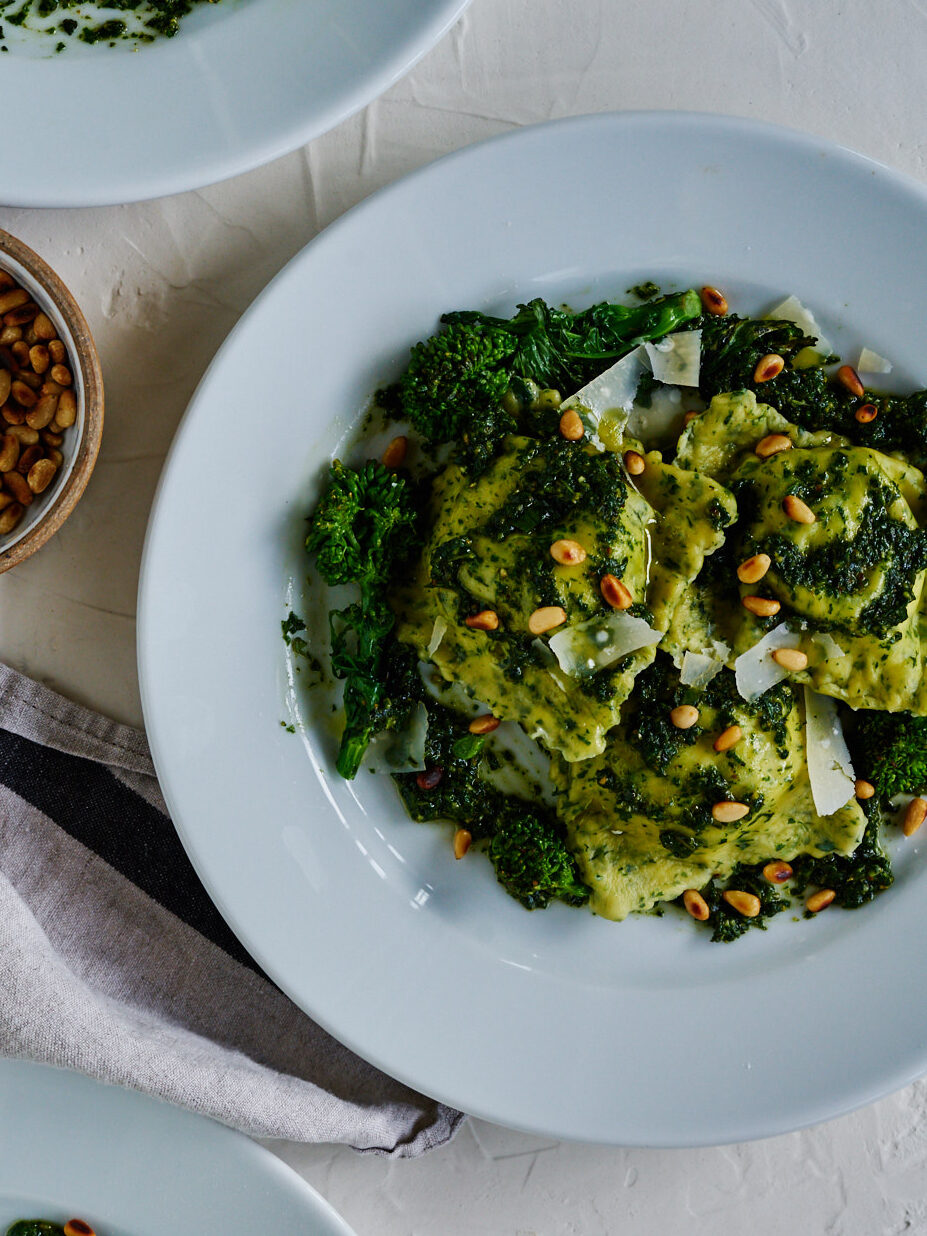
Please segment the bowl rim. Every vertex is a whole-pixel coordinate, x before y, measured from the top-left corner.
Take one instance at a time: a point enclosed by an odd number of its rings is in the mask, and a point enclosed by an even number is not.
[[[88,323],[71,291],[45,260],[18,238],[0,228],[0,264],[6,255],[23,268],[41,288],[53,312],[62,318],[74,341],[72,364],[79,367],[83,394],[82,425],[71,468],[60,490],[30,529],[6,549],[0,549],[0,575],[28,558],[57,532],[73,510],[84,491],[94,467],[101,443],[104,414],[104,397],[101,365]]]

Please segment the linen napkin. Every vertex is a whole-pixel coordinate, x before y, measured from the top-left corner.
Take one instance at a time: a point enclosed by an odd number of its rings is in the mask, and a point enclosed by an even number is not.
[[[464,1116],[409,1089],[359,1059],[298,1010],[259,970],[226,925],[197,878],[169,820],[143,733],[92,713],[0,664],[0,1053],[70,1068],[180,1104],[252,1135],[310,1142],[342,1142],[362,1151],[412,1158],[452,1138]]]

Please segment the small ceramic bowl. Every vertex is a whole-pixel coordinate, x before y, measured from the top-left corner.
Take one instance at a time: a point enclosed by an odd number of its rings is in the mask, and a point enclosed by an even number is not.
[[[103,427],[103,384],[98,356],[86,321],[67,287],[41,258],[16,238],[0,229],[0,342],[0,369],[11,374],[10,380],[0,371],[0,391],[13,384],[0,407],[0,526],[5,508],[9,509],[12,487],[29,497],[22,486],[27,483],[39,489],[24,506],[23,514],[13,529],[0,531],[0,574],[21,562],[46,542],[61,526],[75,506],[88,481],[98,453]],[[76,415],[71,425],[61,428],[54,416],[46,426],[40,402],[47,398],[44,408],[54,407],[55,395],[65,389],[73,393]],[[67,384],[55,383],[52,370],[63,344],[63,363],[71,378]],[[56,464],[51,480],[40,488],[51,467],[47,463],[33,473],[30,462],[37,455]],[[19,322],[30,314],[34,304],[45,319]],[[9,294],[21,288],[29,297],[24,305],[10,304],[24,298]],[[39,347],[34,364],[26,354],[26,348]],[[5,482],[3,468],[20,473]],[[18,454],[17,466],[9,468],[10,456]],[[15,447],[8,441],[19,433]],[[41,327],[41,337],[35,338],[37,326]],[[17,327],[23,339],[14,339]],[[62,421],[71,419],[62,411]],[[29,443],[38,433],[38,443]]]

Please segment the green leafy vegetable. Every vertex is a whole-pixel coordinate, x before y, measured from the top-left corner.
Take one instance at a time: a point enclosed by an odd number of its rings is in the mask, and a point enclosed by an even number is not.
[[[855,767],[875,788],[878,801],[885,802],[899,794],[920,794],[927,790],[927,717],[914,716],[906,712],[865,711],[855,714],[852,740]]]
[[[501,818],[489,846],[489,854],[499,881],[508,893],[528,909],[545,908],[551,900],[558,899],[575,906],[588,901],[589,891],[579,877],[574,859],[566,847],[562,835],[552,822],[526,806],[522,811],[510,807]]]

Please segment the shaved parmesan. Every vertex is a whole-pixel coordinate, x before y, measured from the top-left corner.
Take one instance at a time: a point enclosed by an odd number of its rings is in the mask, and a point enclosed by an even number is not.
[[[448,628],[448,622],[442,617],[438,615],[435,619],[431,638],[427,647],[427,652],[429,657],[434,655],[441,643]]]
[[[821,632],[813,635],[812,640],[815,644],[819,645],[827,658],[839,658],[847,655],[845,651],[828,632]]]
[[[731,655],[732,650],[729,644],[722,640],[712,639],[711,644],[717,658],[723,662],[727,662]]]
[[[816,350],[823,355],[829,355],[832,350],[831,344],[824,336],[813,315],[794,295],[791,295],[767,313],[767,319],[790,321],[798,326],[806,335],[816,338]]]
[[[645,620],[618,610],[611,615],[595,618],[575,626],[566,627],[550,638],[549,646],[556,656],[562,670],[573,676],[583,676],[609,666],[624,656],[643,647],[658,644],[664,633],[655,631]]]
[[[723,668],[723,662],[702,654],[686,651],[683,658],[680,676],[680,684],[700,690],[709,684],[712,680]]]
[[[644,344],[655,379],[663,383],[696,388],[699,383],[701,348],[701,330],[673,333],[658,342]]]
[[[820,816],[828,816],[841,808],[855,796],[855,777],[849,753],[844,738],[835,700],[818,694],[806,685],[804,689],[806,721],[806,754],[809,777],[815,809]]]
[[[734,667],[737,689],[741,696],[749,702],[755,701],[767,690],[788,676],[788,672],[773,659],[772,653],[779,648],[797,648],[802,638],[799,633],[790,631],[786,624],[781,623],[734,661]]]
[[[638,346],[564,401],[561,410],[573,407],[585,412],[594,429],[604,414],[618,410],[626,412],[630,409],[637,391],[641,376],[647,367],[644,349]]]
[[[628,415],[626,431],[629,435],[649,444],[655,440],[678,434],[681,428],[684,411],[689,408],[701,407],[701,402],[688,395],[684,406],[682,392],[677,387],[660,385],[651,391],[647,407],[635,402]]]
[[[540,660],[551,677],[561,690],[567,691],[568,685],[563,676],[556,657],[547,644],[541,638],[536,638],[531,645],[536,651]]]
[[[364,765],[370,772],[397,773],[417,772],[425,770],[425,744],[428,726],[428,712],[423,702],[418,702],[413,709],[408,725],[401,731],[385,731],[375,736],[371,741],[364,756]]]
[[[867,347],[863,347],[860,352],[857,368],[860,372],[871,373],[890,373],[893,367],[891,362]]]

